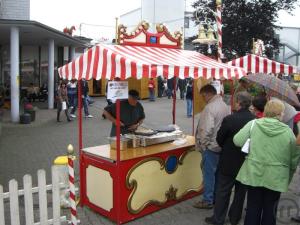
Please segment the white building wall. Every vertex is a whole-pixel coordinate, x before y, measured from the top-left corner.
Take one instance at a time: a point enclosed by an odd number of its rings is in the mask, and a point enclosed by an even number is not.
[[[177,31],[182,29],[184,25],[185,0],[163,0],[165,1],[157,0],[142,0],[141,9],[142,7],[142,16],[143,18],[151,23],[153,29],[151,30],[155,29],[155,24],[160,23],[165,23],[168,27],[171,32]]]
[[[30,20],[30,0],[0,0],[0,19],[23,20]]]
[[[141,8],[132,11],[127,13],[120,16],[120,23],[121,23],[128,27],[128,31],[132,31],[129,29],[134,29],[135,27],[140,21],[145,20],[149,22],[151,26],[150,27],[150,32],[155,32],[155,25],[158,23],[165,23],[171,32],[180,31],[184,26],[185,1],[183,0],[142,0],[141,4]]]
[[[138,24],[138,23],[142,21],[142,16],[141,12],[142,12],[141,8],[137,8],[139,9],[136,9],[120,16],[120,23],[126,26],[129,29],[126,31],[131,32]]]
[[[200,26],[196,25],[195,21],[192,20],[193,14],[193,12],[185,12],[185,16],[188,21],[184,21],[188,23],[185,23],[185,27],[184,34],[185,38],[188,38],[198,35],[198,31],[199,27]]]
[[[279,35],[280,43],[284,44],[288,44],[290,46],[295,50],[300,53],[300,28],[287,27],[283,27],[282,29],[277,30],[277,34]],[[281,48],[280,51],[279,56],[279,60],[290,64],[293,65],[300,66],[300,56],[298,56],[298,65],[297,64],[297,58],[296,56],[292,56],[295,52],[292,50],[287,46],[285,48]]]

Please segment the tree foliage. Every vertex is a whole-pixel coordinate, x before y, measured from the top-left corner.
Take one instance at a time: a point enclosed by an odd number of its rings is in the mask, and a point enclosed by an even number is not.
[[[223,52],[226,58],[229,60],[237,56],[242,56],[251,51],[253,38],[263,40],[266,46],[266,54],[269,58],[273,56],[273,51],[279,49],[279,43],[278,38],[276,38],[275,30],[279,28],[275,24],[277,21],[279,10],[285,10],[290,13],[295,8],[298,1],[296,0],[281,0],[277,1],[271,0],[223,0],[222,7],[222,22],[223,26],[222,30],[223,34],[222,38],[223,40]],[[216,10],[216,4],[215,0],[198,0],[191,5],[195,8],[195,19],[197,23],[202,22],[209,25],[213,20],[215,24],[215,21],[214,15],[208,8],[214,11]]]

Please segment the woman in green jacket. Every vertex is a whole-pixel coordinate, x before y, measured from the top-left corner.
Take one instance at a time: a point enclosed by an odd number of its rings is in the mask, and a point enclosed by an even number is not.
[[[242,183],[248,186],[247,205],[247,210],[244,225],[276,225],[276,219],[277,207],[281,192],[286,192],[298,164],[300,154],[300,150],[296,146],[295,137],[292,131],[288,126],[281,122],[284,110],[284,104],[278,100],[270,100],[265,107],[264,118],[259,119],[248,122],[234,137],[234,142],[236,146],[242,147],[249,137],[250,139],[250,150],[238,174],[236,179]]]

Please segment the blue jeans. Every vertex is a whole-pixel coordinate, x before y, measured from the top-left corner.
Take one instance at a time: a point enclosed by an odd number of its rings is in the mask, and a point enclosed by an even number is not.
[[[89,114],[88,109],[88,102],[86,97],[85,97],[83,98],[82,99],[82,104],[84,108],[85,117],[86,116],[90,115]],[[75,114],[76,110],[78,106],[78,104],[77,99],[75,102],[77,103],[75,104],[73,110],[72,108],[71,114]]]
[[[68,94],[68,98],[70,106],[75,107],[75,103],[76,105],[75,100],[77,100],[77,95],[75,94]]]
[[[203,180],[204,186],[203,201],[213,205],[214,202],[215,184],[216,176],[216,172],[219,160],[219,154],[207,149],[202,153],[203,163]]]
[[[188,117],[192,116],[193,102],[191,99],[186,99],[187,105],[187,115]]]
[[[149,100],[151,101],[155,101],[155,90],[153,89],[149,89]]]
[[[167,94],[168,98],[172,98],[170,97],[173,96],[173,89],[168,88],[167,90]]]

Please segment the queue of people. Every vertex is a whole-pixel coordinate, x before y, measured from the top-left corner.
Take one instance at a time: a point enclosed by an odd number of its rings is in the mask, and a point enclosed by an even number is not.
[[[268,101],[265,95],[259,95],[253,99],[245,87],[235,94],[235,112],[231,115],[227,107],[212,85],[208,84],[201,88],[200,93],[207,104],[201,114],[196,132],[196,149],[202,153],[202,164],[204,191],[202,200],[195,203],[194,207],[202,209],[213,209],[213,214],[205,219],[206,224],[224,225],[228,214],[230,224],[237,225],[241,219],[247,192],[246,216],[244,221],[245,225],[276,225],[277,208],[281,193],[287,191],[300,159],[300,150],[298,146],[300,142],[300,136],[296,139],[292,129],[292,123],[295,113],[289,104],[278,99],[272,98]],[[233,188],[234,188],[234,195],[230,205],[230,201]]]

